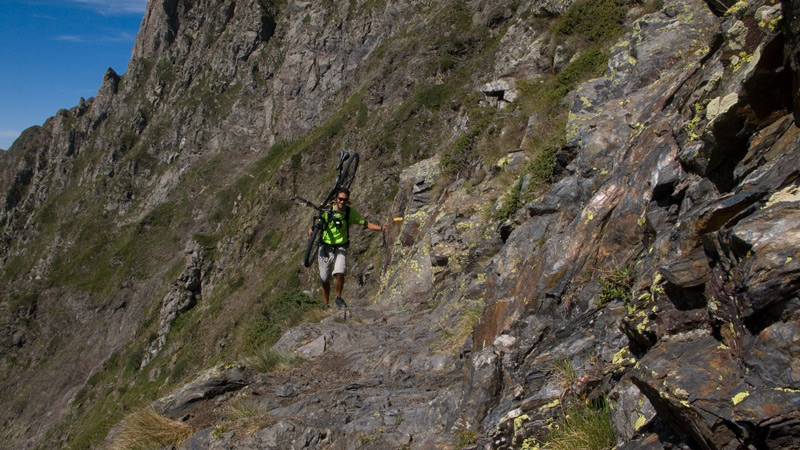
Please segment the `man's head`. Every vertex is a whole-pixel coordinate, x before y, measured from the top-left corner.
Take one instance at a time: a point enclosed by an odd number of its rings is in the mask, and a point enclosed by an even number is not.
[[[337,193],[336,197],[336,201],[338,205],[346,205],[349,201],[350,193],[349,189],[345,188],[340,188]]]

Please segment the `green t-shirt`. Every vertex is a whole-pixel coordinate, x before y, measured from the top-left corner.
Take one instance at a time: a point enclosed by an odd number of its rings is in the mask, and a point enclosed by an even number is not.
[[[324,212],[323,217],[326,224],[323,230],[322,239],[323,243],[330,245],[342,245],[348,243],[348,229],[350,224],[364,225],[366,222],[355,209],[350,208],[349,217],[349,223],[345,221],[345,211],[334,211],[332,219],[328,220],[328,214]]]

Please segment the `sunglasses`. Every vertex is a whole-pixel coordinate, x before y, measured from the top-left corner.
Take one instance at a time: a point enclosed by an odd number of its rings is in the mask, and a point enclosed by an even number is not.
[[[349,199],[348,198],[338,197],[337,198],[338,201],[345,202],[349,201]]]

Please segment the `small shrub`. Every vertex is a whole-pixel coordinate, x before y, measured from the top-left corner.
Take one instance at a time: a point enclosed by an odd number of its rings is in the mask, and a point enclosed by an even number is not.
[[[175,71],[172,64],[168,58],[163,58],[159,60],[156,66],[156,76],[160,82],[164,85],[168,86],[174,82],[175,78]]]
[[[553,175],[555,148],[549,146],[540,150],[536,156],[530,167],[530,171],[534,177],[534,179],[542,182],[546,182],[550,181]]]
[[[178,209],[174,201],[168,201],[160,204],[151,210],[139,223],[136,230],[141,233],[146,229],[150,227],[169,227],[175,218]]]
[[[123,151],[129,150],[134,147],[139,138],[138,135],[130,131],[125,131],[127,132],[123,132],[120,138],[121,147]]]
[[[228,431],[229,427],[229,423],[227,422],[222,422],[217,424],[214,428],[212,432],[212,437],[215,439],[220,440]]]
[[[193,235],[193,239],[201,246],[204,251],[209,253],[213,253],[216,249],[217,242],[219,238],[218,235],[197,233]]]
[[[280,214],[285,213],[291,210],[294,204],[291,200],[284,198],[276,198],[270,203],[269,208],[272,212],[275,212]]]
[[[635,263],[630,263],[625,266],[617,268],[606,274],[600,279],[601,291],[598,298],[598,306],[602,307],[614,300],[619,299],[627,301],[631,298],[633,284],[635,280]]]
[[[280,244],[283,240],[283,231],[277,230],[271,230],[265,234],[261,241],[261,246],[269,251],[273,251],[277,250]]]
[[[462,430],[457,433],[456,438],[456,444],[455,448],[460,450],[465,448],[468,446],[477,442],[478,436],[476,432],[469,430]]]
[[[139,370],[142,361],[144,356],[144,351],[142,348],[138,348],[130,352],[126,360],[125,373],[132,374]]]
[[[301,170],[302,168],[302,154],[300,153],[296,153],[291,156],[291,168],[293,172],[297,172]]]
[[[519,180],[506,195],[500,207],[492,213],[492,218],[499,221],[505,221],[517,210],[522,207],[522,194],[521,190],[522,186],[522,180]]]
[[[465,134],[456,139],[455,141],[442,156],[441,165],[445,173],[450,173],[455,174],[474,165],[478,160],[480,156],[477,151],[475,143],[478,133],[474,131]]]
[[[374,439],[375,441],[375,436],[371,434],[361,433],[359,433],[357,437],[358,437],[359,442],[363,445],[365,445],[370,444]]]
[[[416,101],[422,106],[435,109],[440,107],[455,94],[455,88],[449,84],[437,84],[423,89],[418,92],[416,96]]]

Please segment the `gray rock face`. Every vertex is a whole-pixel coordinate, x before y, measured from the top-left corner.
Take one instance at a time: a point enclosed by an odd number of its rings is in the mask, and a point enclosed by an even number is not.
[[[530,417],[531,432],[548,416],[536,407],[551,378],[518,375],[559,357],[549,344],[564,327],[575,333],[556,341],[575,367],[588,374],[593,370],[578,342],[592,330],[584,325],[593,312],[599,285],[578,276],[589,267],[601,268],[598,282],[628,261],[636,262],[636,277],[624,300],[629,310],[616,318],[629,341],[620,348],[634,356],[630,361],[600,351],[601,379],[615,384],[611,397],[620,405],[631,405],[632,382],[653,408],[641,410],[642,423],[631,428],[632,419],[617,417],[622,437],[659,449],[647,427],[667,426],[678,440],[704,448],[731,448],[746,445],[787,448],[789,436],[796,436],[793,406],[798,400],[786,364],[793,347],[772,350],[775,370],[765,368],[763,350],[752,345],[778,328],[789,334],[798,292],[795,262],[794,198],[796,165],[778,167],[778,160],[793,160],[797,140],[786,100],[792,95],[773,32],[752,22],[750,15],[762,10],[758,3],[720,21],[699,3],[670,2],[663,11],[640,19],[622,46],[617,46],[606,76],[580,87],[573,104],[569,142],[578,148],[574,162],[579,172],[558,182],[543,199],[527,207],[539,229],[550,229],[551,216],[561,214],[561,231],[552,232],[545,247],[522,259],[520,276],[496,278],[513,294],[522,282],[532,287],[512,310],[539,316],[539,320],[513,323],[514,336],[539,335],[544,342],[519,349],[519,361],[501,395],[509,409],[519,404]],[[761,85],[772,109],[751,114],[757,107],[744,97],[743,89],[755,89]],[[691,57],[692,47],[679,51],[677,42],[709,42],[709,47]],[[730,34],[725,43],[713,47],[716,23]],[[747,35],[747,62],[728,52],[745,48],[735,35]],[[587,173],[592,189],[581,194],[576,185]],[[529,231],[523,225],[512,233],[506,245]],[[541,327],[542,315],[552,315],[552,328]],[[636,47],[636,57],[625,56],[625,48]],[[520,385],[529,399],[517,401]],[[783,95],[770,90],[783,85]],[[746,399],[761,405],[752,410]],[[598,338],[597,346],[611,344]]]
[[[182,314],[194,307],[202,295],[203,275],[208,272],[208,264],[205,260],[205,252],[201,245],[192,240],[185,250],[186,267],[169,291],[162,300],[159,313],[159,322],[157,335],[150,345],[147,353],[142,360],[140,367],[144,368],[155,357],[165,344],[173,322]]]

